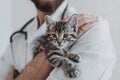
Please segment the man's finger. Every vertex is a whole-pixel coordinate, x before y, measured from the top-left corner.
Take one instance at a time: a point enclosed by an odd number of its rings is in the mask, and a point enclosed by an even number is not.
[[[95,18],[91,17],[86,17],[88,18],[79,19],[78,22],[78,26],[80,27],[88,23],[97,22],[98,20],[98,18],[94,17]]]
[[[96,25],[95,24],[94,22],[89,22],[91,23],[87,23],[87,24],[80,27],[79,26],[78,33],[78,38],[82,36],[84,33]]]
[[[14,67],[12,66],[9,71],[7,75],[5,80],[13,80],[14,72]]]
[[[84,14],[78,14],[79,19],[90,17],[96,18],[95,17],[97,18],[97,16],[91,14],[87,14],[83,13]]]

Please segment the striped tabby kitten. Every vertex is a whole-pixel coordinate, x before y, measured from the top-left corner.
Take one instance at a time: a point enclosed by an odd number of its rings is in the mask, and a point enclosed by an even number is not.
[[[47,28],[46,34],[36,39],[35,43],[35,47],[33,48],[34,50],[35,55],[40,51],[45,51],[46,53],[47,58],[49,62],[50,62],[53,67],[57,67],[62,68],[64,72],[67,77],[73,78],[77,77],[80,73],[80,71],[77,65],[75,64],[78,64],[80,60],[80,56],[77,54],[73,54],[69,52],[69,50],[76,41],[77,39],[77,33],[78,27],[74,25],[78,24],[77,23],[77,15],[73,15],[67,22],[55,22],[48,16],[46,16],[46,20]]]

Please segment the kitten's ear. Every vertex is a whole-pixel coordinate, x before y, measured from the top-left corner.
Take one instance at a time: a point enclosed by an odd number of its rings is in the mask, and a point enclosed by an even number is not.
[[[77,28],[78,22],[78,18],[77,14],[73,14],[68,21],[68,25],[69,24],[71,29],[73,29],[76,33],[78,26]]]
[[[68,22],[69,24],[73,26],[78,24],[78,18],[77,14],[73,14],[70,18]]]
[[[53,26],[51,25],[55,25],[55,23],[51,18],[51,17],[47,15],[45,18],[45,21],[48,27]]]

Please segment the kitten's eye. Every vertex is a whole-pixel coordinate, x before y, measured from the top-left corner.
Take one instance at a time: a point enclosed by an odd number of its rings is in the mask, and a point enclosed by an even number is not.
[[[57,37],[56,34],[52,34],[52,36],[56,38]]]
[[[50,34],[46,35],[49,37],[50,37]]]
[[[64,34],[64,38],[67,38],[69,36],[66,34]]]

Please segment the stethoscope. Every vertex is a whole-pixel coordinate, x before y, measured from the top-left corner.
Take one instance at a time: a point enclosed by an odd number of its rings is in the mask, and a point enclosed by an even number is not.
[[[26,46],[27,48],[28,43],[27,42],[28,35],[26,30],[25,32],[25,28],[36,18],[33,18],[31,19],[19,30],[13,33],[10,37],[11,50],[12,54],[13,61],[17,68],[18,68],[17,63],[15,59],[14,52],[14,50],[13,47],[14,49],[13,44],[14,36],[18,34],[19,34],[23,35],[26,42]],[[63,19],[65,14],[68,7],[68,3],[65,8],[61,17],[61,19]],[[37,16],[37,21],[40,21],[39,20]],[[26,65],[26,59],[25,61],[25,67]],[[14,77],[18,76],[15,74]],[[38,23],[38,28],[39,26],[39,22]],[[26,49],[26,53],[27,53],[27,49]],[[20,73],[18,71],[16,73]]]
[[[36,18],[33,18],[29,20],[20,30],[15,32],[11,35],[10,40],[11,51],[13,62],[15,66],[15,68],[20,68],[19,67],[17,64],[16,59],[15,61],[14,48],[13,44],[14,36],[18,34],[19,34],[23,35],[26,43],[25,45],[27,45],[25,47],[27,48],[28,46],[27,40],[28,34],[27,36],[27,31],[24,31],[24,29]],[[15,78],[19,75],[19,71],[16,69],[15,69],[14,74],[14,78]],[[26,51],[25,58],[25,67],[26,65],[26,59],[27,55],[26,57],[27,53],[27,49],[26,49],[25,53]]]

